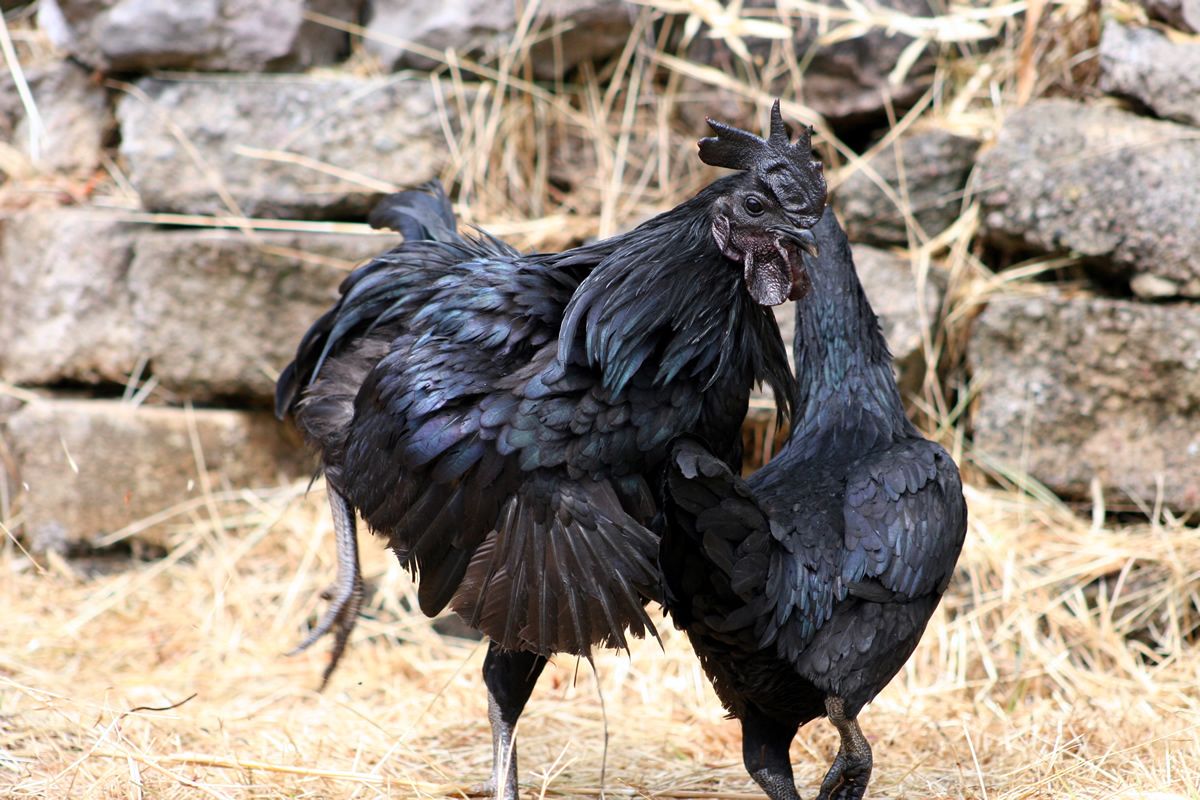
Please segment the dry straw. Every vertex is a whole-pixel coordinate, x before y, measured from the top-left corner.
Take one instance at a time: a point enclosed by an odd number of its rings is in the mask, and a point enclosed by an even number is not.
[[[0,786],[5,797],[454,797],[484,777],[490,755],[478,643],[441,634],[418,612],[408,578],[377,542],[364,548],[372,594],[349,657],[324,695],[314,693],[324,656],[283,657],[321,605],[319,594],[334,571],[322,491],[298,484],[267,492],[211,493],[173,511],[167,557],[129,567],[105,561],[33,563],[12,546],[0,558],[0,600],[8,611],[0,639]],[[971,535],[955,583],[912,662],[863,717],[878,758],[875,797],[1114,797],[1123,789],[1194,796],[1200,777],[1200,702],[1194,640],[1200,620],[1200,543],[1191,530],[1169,522],[1109,529],[1033,499],[997,490],[971,490]],[[757,797],[740,765],[737,725],[725,719],[682,637],[663,622],[664,646],[639,641],[630,654],[605,653],[595,667],[610,723],[606,789],[609,797]],[[595,678],[587,666],[560,658],[546,674],[521,725],[522,761],[530,796],[585,797],[598,794],[603,730]],[[815,785],[837,741],[819,722],[802,731],[793,750],[801,785]]]
[[[10,533],[20,520],[5,510],[0,535],[0,796],[17,798],[461,798],[488,771],[490,752],[478,643],[442,634],[418,612],[408,577],[376,543],[363,549],[372,592],[349,655],[326,693],[316,694],[324,654],[284,658],[323,604],[319,596],[335,569],[322,488],[299,483],[260,491],[224,491],[200,480],[197,497],[106,538],[118,547],[150,524],[168,530],[168,552],[158,560],[29,558]],[[964,442],[962,420],[973,391],[961,363],[970,321],[994,294],[1037,290],[1037,276],[1072,263],[1042,259],[997,276],[979,257],[976,208],[968,196],[957,224],[934,238],[911,222],[909,249],[915,281],[942,281],[948,292],[924,348],[931,369],[915,402],[927,430],[947,444],[972,477],[970,532],[958,574],[913,660],[862,717],[878,759],[871,796],[882,798],[1200,798],[1200,657],[1200,536],[1154,504],[1143,523],[1113,526],[1097,491],[1090,520]],[[765,10],[698,0],[645,0],[629,48],[599,75],[587,70],[569,83],[535,84],[524,60],[535,38],[526,34],[486,64],[406,45],[442,65],[431,79],[440,93],[451,161],[442,178],[458,188],[458,213],[523,247],[556,248],[610,232],[672,205],[712,177],[694,158],[694,133],[678,122],[681,105],[714,88],[762,108],[771,75],[789,75],[808,58],[777,38],[771,56],[739,79],[687,62],[668,43],[715,26],[731,41],[776,34],[795,12],[816,12],[828,42],[881,26],[914,34],[940,61],[930,90],[875,149],[910,127],[939,126],[990,137],[1010,107],[1049,92],[1085,93],[1097,11],[1084,1],[952,4],[930,22],[851,2],[835,11],[796,0]],[[724,717],[683,637],[662,622],[663,648],[648,642],[597,658],[596,668],[559,658],[544,677],[520,726],[523,776],[528,797],[759,798],[740,764],[739,728]],[[819,722],[802,731],[792,750],[803,795],[811,796],[837,744],[833,732]],[[249,235],[266,228],[333,230],[322,223],[247,220],[232,201],[225,216],[189,218],[128,212],[131,223],[226,226]],[[793,103],[788,114],[817,124],[835,185],[851,169],[871,170],[810,111]],[[307,162],[284,148],[243,153],[354,182],[338,165]],[[95,202],[130,209],[131,190],[117,163],[108,165],[113,180],[96,190]],[[766,426],[748,431],[751,452],[766,458],[780,432]],[[609,734],[606,780],[601,786],[604,734],[597,688],[604,696]],[[40,191],[39,184],[9,183],[4,198]],[[378,68],[360,51],[350,68],[375,75]],[[149,380],[129,400],[154,402],[156,389]],[[911,221],[903,184],[890,196]],[[218,196],[229,196],[220,174],[210,173]],[[363,29],[311,15],[362,36]],[[679,15],[659,25],[661,10]]]

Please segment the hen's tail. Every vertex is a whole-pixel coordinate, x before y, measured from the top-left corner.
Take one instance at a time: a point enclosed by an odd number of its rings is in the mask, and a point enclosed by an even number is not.
[[[373,228],[394,230],[402,234],[406,241],[429,240],[443,241],[457,236],[457,225],[453,210],[440,181],[435,179],[416,188],[388,195],[381,199],[369,214],[368,221]]]
[[[368,216],[372,226],[393,228],[404,235],[405,243],[398,248],[355,270],[341,283],[339,301],[313,324],[301,340],[294,359],[281,373],[276,385],[275,413],[281,419],[294,410],[303,390],[316,379],[327,358],[356,340],[359,334],[377,324],[381,314],[412,288],[426,285],[431,281],[411,269],[399,275],[395,268],[404,261],[398,254],[420,242],[465,243],[457,233],[454,213],[440,181],[433,180],[420,187],[385,196]]]

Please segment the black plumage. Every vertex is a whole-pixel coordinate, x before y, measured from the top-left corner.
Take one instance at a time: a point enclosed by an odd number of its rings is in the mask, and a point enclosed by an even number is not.
[[[620,236],[561,253],[521,254],[487,234],[460,236],[445,195],[437,184],[387,198],[372,215],[372,223],[401,230],[405,243],[354,271],[342,284],[340,301],[311,327],[277,385],[277,413],[291,414],[320,453],[334,513],[339,555],[338,591],[330,608],[302,648],[330,629],[337,635],[327,677],[343,650],[361,599],[353,511],[357,511],[417,576],[420,609],[431,616],[449,607],[492,640],[484,666],[495,745],[494,788],[505,797],[516,795],[515,757],[510,751],[513,726],[547,657],[557,651],[587,656],[595,644],[624,648],[628,636],[654,632],[643,605],[659,595],[655,495],[672,438],[688,432],[704,436],[720,459],[740,459],[740,430],[753,384],[764,382],[790,407],[791,378],[783,344],[769,307],[806,285],[800,251],[813,251],[811,229],[824,205],[825,184],[807,137],[791,144],[776,103],[769,140],[714,124],[718,135],[701,143],[701,158],[742,171],[716,181],[691,200]]]
[[[855,720],[861,709],[893,678],[913,651],[951,577],[966,531],[966,508],[957,467],[942,447],[921,437],[905,416],[886,343],[856,275],[848,242],[830,209],[814,230],[821,254],[807,263],[812,291],[796,304],[796,418],[786,446],[763,468],[743,482],[702,441],[685,437],[674,444],[666,478],[666,527],[660,553],[668,609],[689,637],[724,706],[742,722],[745,767],[772,800],[797,800],[787,748],[799,725],[827,715],[842,735],[842,746],[821,787],[819,799],[855,800],[864,794],[871,767],[871,751]]]

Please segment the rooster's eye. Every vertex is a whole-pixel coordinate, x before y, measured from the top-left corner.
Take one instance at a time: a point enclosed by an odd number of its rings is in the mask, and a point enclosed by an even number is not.
[[[750,195],[745,198],[743,205],[746,211],[753,216],[760,216],[765,210],[764,204],[760,198],[754,195]]]

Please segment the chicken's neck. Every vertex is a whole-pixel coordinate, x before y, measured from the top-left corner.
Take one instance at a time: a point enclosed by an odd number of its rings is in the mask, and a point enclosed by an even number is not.
[[[615,394],[621,392],[636,376],[662,386],[678,379],[700,382],[704,390],[748,392],[752,384],[765,381],[779,397],[790,399],[791,378],[784,347],[770,310],[755,304],[744,288],[740,267],[726,260],[712,240],[709,204],[702,196],[653,219],[630,232],[579,251],[572,259],[594,254],[598,263],[577,291],[567,309],[560,335],[560,361],[581,356],[601,370],[605,387]]]
[[[794,343],[796,375],[795,420],[788,445],[792,458],[853,459],[890,442],[916,435],[916,431],[906,416],[894,375],[892,359],[875,315],[858,279],[844,234],[833,228],[830,234],[820,236],[821,257],[808,262],[812,290],[796,304],[797,323]],[[820,227],[831,230],[825,221]]]

